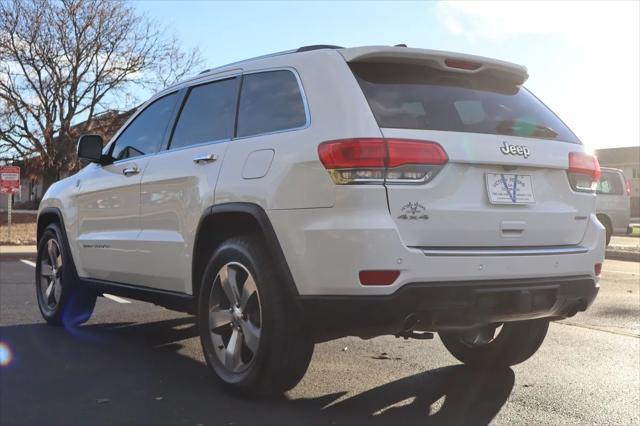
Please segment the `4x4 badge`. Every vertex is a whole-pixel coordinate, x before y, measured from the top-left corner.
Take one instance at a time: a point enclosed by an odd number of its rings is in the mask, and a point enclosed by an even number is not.
[[[410,202],[406,204],[400,209],[402,214],[398,216],[398,219],[402,219],[413,220],[421,219],[425,220],[429,219],[429,215],[425,214],[426,208],[418,202]]]

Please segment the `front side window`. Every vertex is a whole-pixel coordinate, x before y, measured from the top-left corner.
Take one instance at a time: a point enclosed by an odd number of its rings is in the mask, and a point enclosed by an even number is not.
[[[238,78],[233,78],[196,86],[191,89],[178,119],[170,144],[170,149],[231,138],[233,133],[237,93]]]
[[[596,188],[596,192],[600,194],[617,195],[622,195],[624,192],[622,181],[617,173],[607,172],[602,172],[601,177],[598,183]]]
[[[237,127],[237,136],[240,137],[268,133],[290,129],[300,128],[306,124],[306,117],[304,104],[298,82],[295,76],[291,71],[283,70],[246,74],[243,78],[240,98]]]
[[[162,145],[167,125],[172,116],[177,98],[177,91],[155,101],[151,104],[135,118],[121,134],[115,142],[110,155],[117,161],[123,159],[154,153],[158,151]]]

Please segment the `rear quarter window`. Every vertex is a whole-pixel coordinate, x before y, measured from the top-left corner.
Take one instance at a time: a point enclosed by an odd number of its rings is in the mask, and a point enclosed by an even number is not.
[[[488,76],[472,75],[436,70],[422,65],[390,63],[351,63],[350,67],[360,86],[380,127],[511,135],[556,140],[580,144],[578,139],[558,117],[526,89]]]
[[[237,137],[242,137],[300,128],[306,125],[307,120],[303,98],[297,78],[290,70],[277,70],[244,75],[242,85],[239,104],[237,124]]]

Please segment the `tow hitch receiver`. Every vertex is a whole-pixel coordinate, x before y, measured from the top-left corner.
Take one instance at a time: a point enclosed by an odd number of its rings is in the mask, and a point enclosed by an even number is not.
[[[428,332],[405,331],[402,332],[396,335],[396,339],[397,338],[401,337],[407,340],[410,338],[421,340],[426,340],[435,338],[434,337],[434,333]]]

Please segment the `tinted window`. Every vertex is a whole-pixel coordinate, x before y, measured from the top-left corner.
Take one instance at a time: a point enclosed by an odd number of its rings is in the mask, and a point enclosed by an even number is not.
[[[471,76],[437,70],[420,65],[383,63],[357,63],[350,65],[380,127],[434,130],[511,135],[560,140],[575,143],[580,143],[574,134],[551,111],[526,89],[488,76]]]
[[[177,93],[173,93],[156,100],[135,118],[118,138],[115,143],[111,154],[116,160],[128,158],[157,152],[162,144],[167,124],[171,118],[177,98]]]
[[[244,75],[243,80],[240,99],[237,129],[237,136],[239,137],[265,133],[301,127],[306,124],[305,110],[299,86],[295,75],[289,71],[283,70]]]
[[[607,172],[603,171],[600,179],[598,183],[596,188],[596,192],[602,194],[618,195],[622,195],[624,191],[622,180],[618,174],[613,172]]]
[[[206,142],[232,138],[233,132],[238,79],[234,78],[210,83],[192,88],[184,105],[181,112],[173,134],[170,147],[177,148]]]

